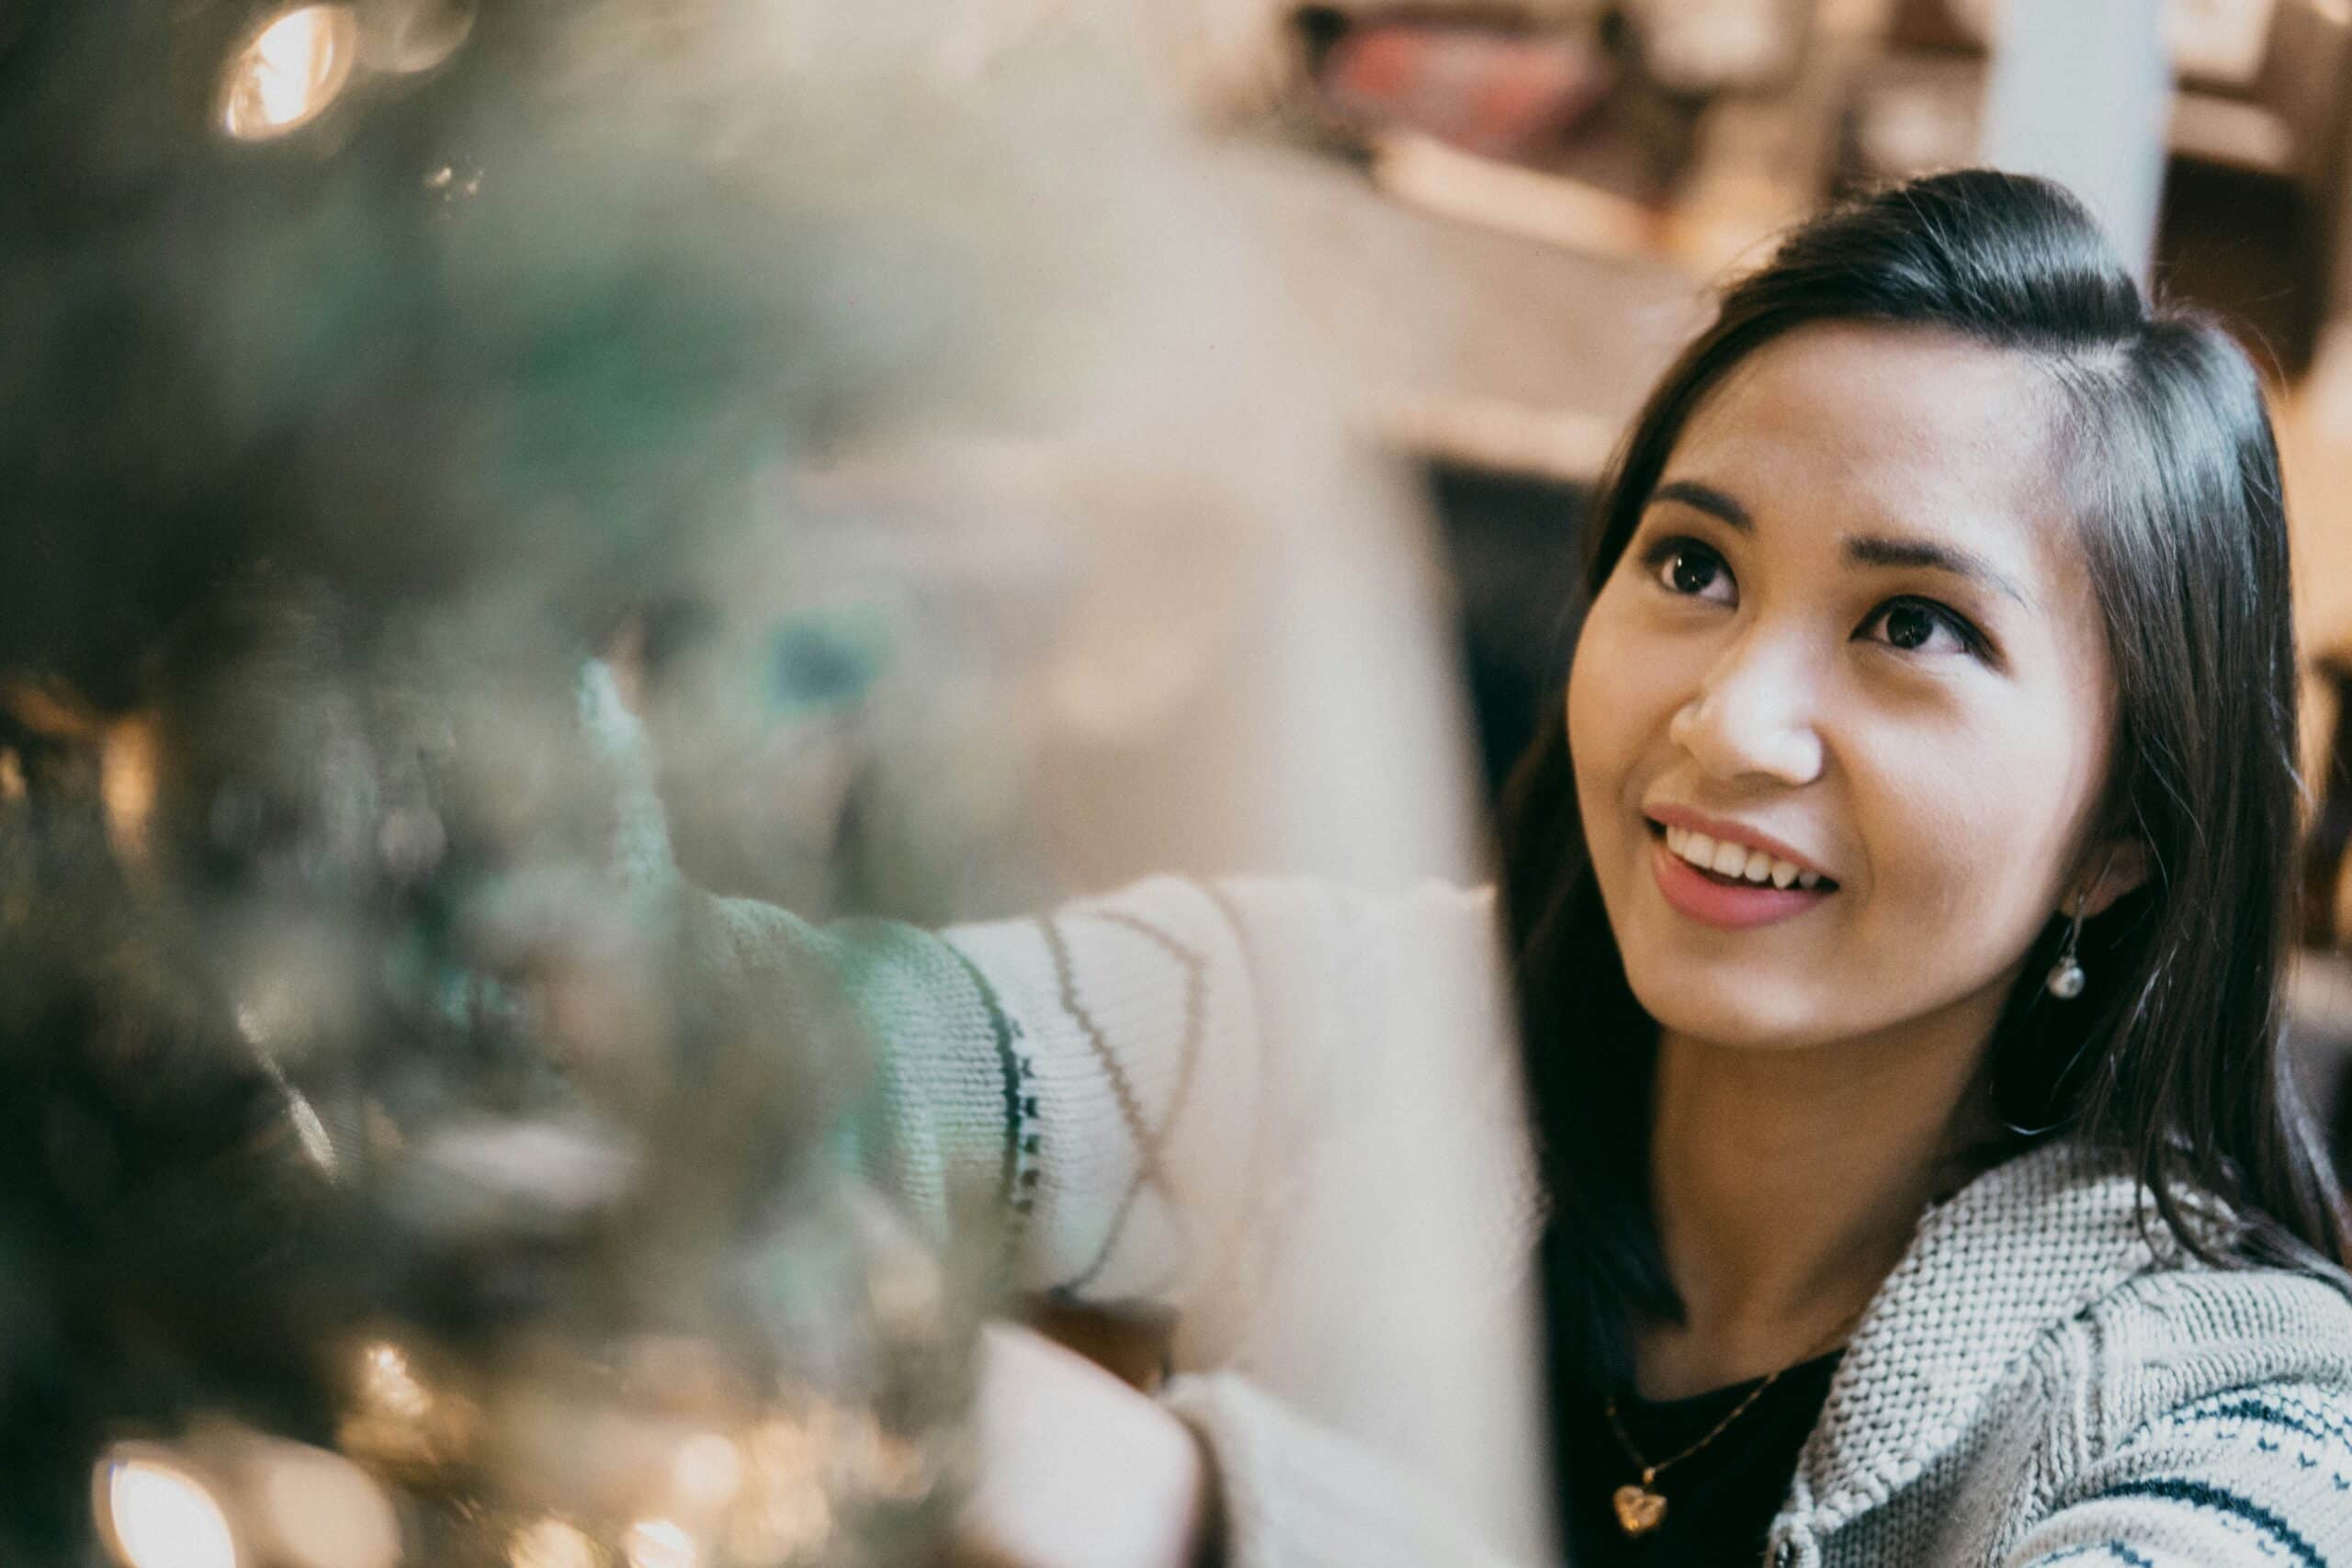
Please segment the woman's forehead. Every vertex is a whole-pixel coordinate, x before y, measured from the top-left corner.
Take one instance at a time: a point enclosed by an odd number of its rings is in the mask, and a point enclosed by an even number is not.
[[[1729,495],[1751,514],[1760,541],[1800,543],[1811,536],[1858,530],[1962,539],[1972,547],[2019,558],[2074,554],[2057,429],[2055,387],[2044,367],[2026,355],[1927,329],[1838,323],[1803,327],[1758,349],[1732,369],[1696,409],[1666,462],[1660,485],[1690,480]],[[2064,570],[2060,560],[2037,560],[2037,566]]]

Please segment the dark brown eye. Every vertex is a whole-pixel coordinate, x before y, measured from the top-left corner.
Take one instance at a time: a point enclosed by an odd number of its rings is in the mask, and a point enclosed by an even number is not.
[[[1656,586],[1675,596],[1729,605],[1736,604],[1737,587],[1726,561],[1714,548],[1685,535],[1655,538],[1640,552],[1640,567]]]
[[[1885,618],[1887,640],[1894,646],[1908,650],[1924,647],[1937,628],[1935,619],[1921,606],[1905,604],[1891,607]]]
[[[1899,651],[1932,654],[1966,653],[1984,658],[1985,644],[1972,625],[1955,613],[1928,600],[1901,599],[1887,604],[1873,613],[1860,635]]]
[[[1679,592],[1692,594],[1703,593],[1715,580],[1720,570],[1720,563],[1697,552],[1684,550],[1677,552],[1668,564],[1671,584]]]
[[[1728,570],[1720,556],[1708,547],[1688,538],[1671,538],[1659,541],[1644,553],[1644,565],[1655,582],[1678,596],[1729,601],[1734,590]]]

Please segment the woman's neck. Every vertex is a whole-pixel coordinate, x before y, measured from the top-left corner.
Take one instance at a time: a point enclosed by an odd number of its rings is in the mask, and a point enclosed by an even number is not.
[[[1956,1123],[1955,1107],[1975,1107],[1983,1098],[1970,1093],[1984,1035],[1958,1038],[1930,1028],[1900,1042],[1883,1039],[1793,1050],[1724,1049],[1663,1031],[1657,1054],[1651,1164],[1653,1200],[1665,1260],[1687,1309],[1682,1324],[1654,1325],[1640,1337],[1640,1391],[1653,1397],[1675,1397],[1759,1376],[1826,1349],[1870,1298],[1908,1244],[1924,1206],[1953,1178],[1953,1154],[1984,1130]]]

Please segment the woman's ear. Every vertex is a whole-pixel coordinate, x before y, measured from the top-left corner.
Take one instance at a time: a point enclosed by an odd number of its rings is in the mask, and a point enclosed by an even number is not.
[[[2146,883],[2152,870],[2145,840],[2135,836],[2114,839],[2097,847],[2085,862],[2091,869],[2092,881],[2077,884],[2077,891],[2069,899],[2064,913],[2087,919],[2100,915],[2120,897]]]

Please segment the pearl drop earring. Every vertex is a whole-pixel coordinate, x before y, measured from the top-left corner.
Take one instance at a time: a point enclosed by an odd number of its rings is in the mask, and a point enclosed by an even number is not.
[[[2084,918],[2082,897],[2078,894],[2072,903],[2071,917],[2056,960],[2046,977],[2045,987],[2052,996],[2062,1000],[2070,1000],[2079,996],[2085,987],[2086,976],[2077,956],[2077,945]]]

